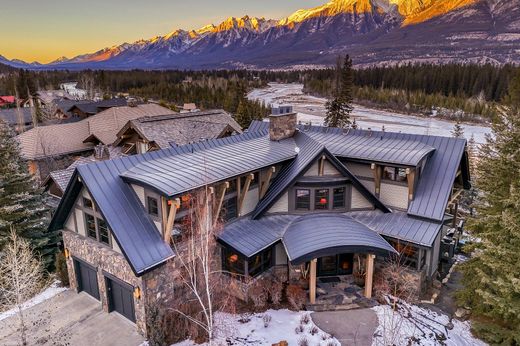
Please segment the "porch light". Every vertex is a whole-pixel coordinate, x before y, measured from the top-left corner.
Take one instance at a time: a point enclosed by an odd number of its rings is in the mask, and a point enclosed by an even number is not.
[[[234,255],[229,256],[229,261],[233,263],[234,263],[238,261],[238,255],[236,254],[232,254]]]
[[[133,294],[135,299],[140,299],[141,297],[141,291],[139,287],[135,287],[137,288],[134,288]]]

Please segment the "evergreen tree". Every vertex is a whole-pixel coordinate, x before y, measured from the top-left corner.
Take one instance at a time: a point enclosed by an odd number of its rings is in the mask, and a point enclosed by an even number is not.
[[[517,70],[512,79],[511,80],[509,87],[508,92],[509,101],[512,106],[517,109],[520,109],[520,70]]]
[[[336,80],[340,80],[340,88],[336,87],[336,91],[333,99],[328,101],[326,104],[327,113],[325,119],[325,125],[329,127],[335,127],[344,128],[350,125],[350,115],[353,109],[352,105],[353,97],[353,76],[352,61],[347,54],[344,61],[343,67],[338,66],[336,70],[337,75]]]
[[[475,204],[477,215],[468,221],[468,228],[474,236],[482,239],[468,249],[473,252],[473,257],[462,266],[464,287],[458,294],[461,303],[472,308],[472,313],[475,320],[473,326],[477,335],[491,344],[516,345],[520,344],[520,264],[520,173],[520,115],[516,112],[510,111],[503,114],[495,120],[492,128],[494,136],[488,136],[487,141],[480,149],[476,186],[479,191]]]
[[[34,250],[40,254],[47,269],[52,269],[54,258],[60,234],[48,232],[49,211],[44,202],[43,193],[37,186],[33,178],[28,171],[27,166],[21,157],[18,142],[14,139],[12,131],[5,122],[0,120],[0,252],[8,241],[11,226],[13,226],[18,235],[28,240]]]
[[[464,138],[464,129],[461,124],[460,121],[457,121],[453,128],[451,132],[452,136],[456,138]]]

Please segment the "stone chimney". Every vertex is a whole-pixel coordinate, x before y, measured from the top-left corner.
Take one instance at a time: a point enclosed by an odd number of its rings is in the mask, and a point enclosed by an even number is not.
[[[107,160],[110,159],[110,154],[107,146],[100,143],[94,147],[94,158],[99,161]]]
[[[272,113],[269,117],[270,124],[269,129],[269,136],[271,141],[277,141],[292,137],[296,131],[297,119],[297,114],[293,111],[292,106],[283,106],[277,105],[272,107]]]

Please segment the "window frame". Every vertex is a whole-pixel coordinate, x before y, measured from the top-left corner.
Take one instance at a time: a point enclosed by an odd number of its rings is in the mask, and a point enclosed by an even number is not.
[[[335,185],[312,185],[306,184],[298,185],[298,183],[289,190],[289,212],[302,214],[307,213],[313,213],[346,212],[350,211],[351,209],[352,184],[348,183]],[[310,192],[309,197],[309,209],[297,208],[297,190],[307,190]],[[317,197],[317,190],[328,190],[327,199],[327,208],[322,209],[316,208]],[[334,190],[344,188],[343,197],[343,206],[339,207],[334,207]]]
[[[294,209],[298,211],[311,211],[311,203],[312,197],[311,199],[312,191],[310,188],[295,188],[294,191]],[[309,200],[306,202],[308,206],[305,208],[299,208],[298,205],[299,204],[298,199],[298,192],[301,191],[305,191],[309,193],[305,196]]]
[[[327,188],[318,188],[314,189],[314,201],[313,210],[316,211],[325,211],[330,210],[331,205],[330,204],[330,197],[331,189]],[[326,202],[325,204],[320,203],[322,198],[325,198]],[[326,192],[323,195],[322,192]],[[324,208],[320,207],[324,206]]]
[[[146,195],[146,209],[148,214],[154,218],[160,218],[160,207],[159,200],[155,197],[150,195]],[[158,211],[155,213],[151,212],[151,208],[154,208]],[[155,207],[152,206],[150,202],[153,201],[155,202]]]
[[[346,190],[347,190],[345,186],[341,186],[343,187],[336,187],[332,188],[332,206],[331,204],[332,210],[341,210],[346,208]],[[336,206],[336,190],[342,190],[342,201],[341,199],[342,205],[340,206]]]
[[[106,220],[101,214],[96,206],[95,201],[91,198],[86,197],[82,196],[81,210],[83,214],[83,220],[85,232],[85,237],[96,241],[101,244],[109,247],[113,250],[112,232]],[[107,231],[108,243],[101,240],[100,228],[98,220],[104,222],[106,226]],[[93,218],[95,237],[89,234],[89,223],[88,218]],[[85,205],[85,200],[90,201],[92,208]]]

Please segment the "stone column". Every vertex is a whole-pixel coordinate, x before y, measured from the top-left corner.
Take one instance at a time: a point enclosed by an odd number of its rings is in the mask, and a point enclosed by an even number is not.
[[[375,255],[371,254],[367,254],[366,261],[366,267],[365,288],[365,297],[367,298],[371,298],[372,296],[373,277],[374,269],[374,263]]]
[[[310,304],[315,304],[316,300],[316,283],[317,263],[317,259],[312,259],[310,263],[310,267],[309,286],[309,296]]]

